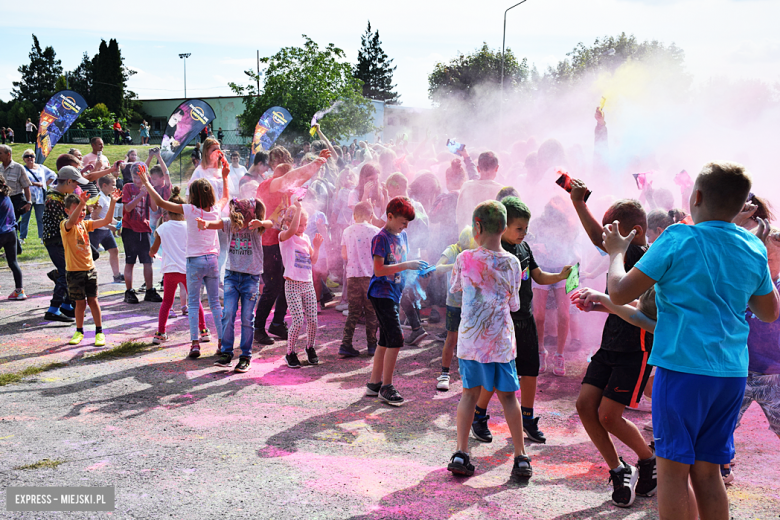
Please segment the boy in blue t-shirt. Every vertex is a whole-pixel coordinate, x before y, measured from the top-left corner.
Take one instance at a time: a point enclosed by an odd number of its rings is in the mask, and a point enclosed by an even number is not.
[[[761,321],[774,322],[780,313],[780,299],[769,274],[765,242],[769,228],[766,221],[760,220],[756,236],[730,222],[743,207],[751,189],[751,178],[743,166],[728,162],[707,163],[697,178],[690,197],[691,216],[695,226],[671,225],[627,274],[622,260],[635,231],[623,238],[616,222],[605,226],[604,242],[611,259],[608,282],[610,298],[617,305],[628,303],[655,284],[658,322],[655,332],[656,341],[649,360],[657,369],[653,390],[653,422],[658,474],[658,509],[661,518],[689,518],[694,503],[687,484],[690,476],[700,518],[728,518],[728,501],[719,466],[729,462],[734,455],[733,432],[743,398],[748,370],[748,327],[744,311],[747,306]]]
[[[372,240],[372,252],[374,264],[374,273],[369,283],[368,296],[375,310],[379,326],[380,335],[373,363],[373,368],[370,380],[367,384],[366,396],[377,396],[392,406],[400,406],[405,400],[393,386],[392,379],[399,351],[404,342],[399,316],[399,307],[404,284],[402,271],[421,269],[422,261],[406,261],[408,250],[408,242],[405,230],[409,223],[415,219],[415,211],[408,197],[395,197],[386,205],[387,223]]]

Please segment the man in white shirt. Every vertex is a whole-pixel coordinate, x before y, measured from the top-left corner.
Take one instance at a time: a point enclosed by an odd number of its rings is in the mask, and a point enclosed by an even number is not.
[[[462,231],[464,227],[471,225],[473,212],[477,205],[488,200],[493,200],[501,189],[502,185],[495,181],[499,165],[497,155],[491,151],[480,153],[478,160],[478,170],[480,175],[479,179],[466,182],[461,189],[457,204],[456,215],[456,221],[458,229]]]
[[[229,182],[229,187],[231,198],[239,198],[239,184],[242,177],[247,174],[247,170],[240,162],[241,157],[238,151],[232,151],[231,156],[230,173],[228,178]]]

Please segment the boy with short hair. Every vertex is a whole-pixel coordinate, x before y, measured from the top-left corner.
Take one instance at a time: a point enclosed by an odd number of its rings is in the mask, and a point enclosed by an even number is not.
[[[655,284],[658,319],[655,334],[660,338],[652,352],[650,362],[657,367],[652,402],[655,447],[658,459],[658,509],[661,518],[691,518],[695,512],[687,483],[691,479],[700,518],[729,518],[728,500],[719,465],[729,463],[734,454],[733,432],[743,399],[748,371],[748,327],[744,311],[747,306],[761,321],[772,322],[780,315],[780,298],[770,276],[765,244],[770,226],[761,218],[756,236],[730,222],[743,207],[751,189],[751,178],[743,166],[726,161],[706,164],[696,180],[690,198],[690,208],[694,226],[674,225],[666,229],[635,267],[626,272],[623,259],[637,231],[626,232],[618,221],[604,227],[604,244],[611,260],[608,283],[611,301],[618,305],[629,302]]]
[[[489,200],[495,200],[496,196],[503,186],[495,180],[499,167],[498,157],[491,150],[480,154],[476,165],[480,175],[479,179],[471,180],[465,183],[462,187],[459,194],[456,210],[456,221],[459,231],[470,224],[472,211],[479,203]]]
[[[415,219],[415,211],[410,200],[406,197],[394,197],[386,207],[387,223],[372,240],[373,274],[369,283],[368,296],[374,308],[378,320],[380,335],[374,358],[372,373],[366,389],[366,396],[378,396],[382,400],[393,406],[401,406],[405,400],[394,387],[392,381],[399,350],[404,344],[399,315],[399,307],[404,285],[402,271],[420,269],[423,264],[419,260],[407,261],[408,241],[405,230],[409,223]]]
[[[451,292],[463,292],[461,321],[458,332],[457,353],[463,389],[457,412],[457,450],[452,456],[447,469],[454,474],[470,476],[475,472],[468,453],[468,438],[476,404],[482,390],[497,391],[512,437],[515,455],[512,476],[526,479],[532,476],[531,460],[524,451],[521,409],[515,394],[519,387],[515,365],[516,347],[511,313],[520,310],[519,290],[521,283],[521,269],[519,260],[501,248],[501,236],[505,230],[507,213],[503,205],[497,201],[487,201],[478,205],[473,213],[473,237],[479,248],[463,251],[457,258],[452,272]]]
[[[341,255],[346,263],[346,269],[349,312],[344,328],[342,341],[339,350],[339,355],[345,357],[356,357],[360,353],[351,345],[356,325],[361,314],[365,315],[367,346],[367,354],[372,357],[375,353],[377,341],[376,334],[378,326],[376,314],[372,305],[368,298],[368,291],[373,271],[372,240],[379,233],[379,229],[368,221],[372,215],[373,210],[370,202],[360,202],[354,208],[353,215],[355,222],[343,231],[341,245]]]
[[[107,344],[102,329],[102,314],[97,298],[98,292],[97,274],[92,257],[89,235],[94,229],[105,226],[111,221],[115,204],[121,197],[119,190],[115,190],[112,194],[108,211],[104,217],[99,220],[84,220],[86,213],[86,203],[91,195],[85,191],[79,196],[70,194],[64,198],[63,206],[68,218],[60,223],[60,231],[65,252],[66,274],[69,296],[75,303],[76,331],[69,342],[70,345],[78,345],[84,338],[83,324],[86,306],[88,303],[96,328],[95,347],[103,347]]]
[[[104,227],[99,227],[95,226],[89,237],[90,243],[96,247],[101,246],[109,253],[109,261],[113,274],[113,283],[120,283],[124,281],[124,277],[119,271],[119,261],[118,248],[112,230],[109,226],[113,221],[113,215],[111,213],[109,223]],[[111,196],[116,189],[116,179],[111,175],[98,178],[98,185],[100,192],[98,201],[91,215],[91,220],[101,220],[108,215],[107,211],[111,205]]]
[[[637,496],[653,496],[656,492],[657,486],[655,454],[645,441],[636,425],[622,416],[626,407],[637,407],[651,372],[648,360],[653,344],[653,335],[611,313],[605,322],[600,348],[593,356],[583,379],[576,405],[583,426],[610,469],[610,480],[613,484],[612,503],[619,507],[630,507]],[[594,218],[584,200],[588,188],[581,180],[575,179],[572,183],[571,200],[585,230],[594,245],[604,251],[603,226],[616,220],[620,221],[621,233],[631,234],[632,239],[623,258],[627,269],[631,269],[647,250],[645,236],[647,221],[645,211],[638,201],[630,199],[617,200],[605,213],[601,224]],[[610,435],[611,433],[637,454],[637,467],[625,463],[619,455]]]

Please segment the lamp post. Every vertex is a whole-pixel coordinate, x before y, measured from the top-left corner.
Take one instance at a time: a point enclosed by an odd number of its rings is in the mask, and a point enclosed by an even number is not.
[[[178,55],[180,56],[179,57],[184,60],[184,96],[185,100],[187,98],[186,91],[186,59],[191,56],[191,53],[182,53]]]
[[[503,102],[504,74],[505,48],[506,30],[506,18],[508,11],[526,2],[528,0],[522,0],[522,1],[510,7],[505,11],[504,15],[503,36],[502,44],[501,67],[501,84],[502,100]]]

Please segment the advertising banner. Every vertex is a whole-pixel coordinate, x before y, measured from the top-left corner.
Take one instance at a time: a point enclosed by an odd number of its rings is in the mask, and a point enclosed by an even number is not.
[[[73,91],[64,90],[55,93],[45,106],[40,116],[36,146],[36,163],[42,164],[48,156],[55,145],[81,113],[87,108],[87,104],[81,95]]]
[[[168,167],[183,150],[187,144],[195,138],[215,117],[214,111],[210,105],[201,99],[191,99],[185,101],[174,110],[169,119],[161,144],[161,156]]]

